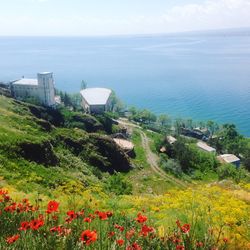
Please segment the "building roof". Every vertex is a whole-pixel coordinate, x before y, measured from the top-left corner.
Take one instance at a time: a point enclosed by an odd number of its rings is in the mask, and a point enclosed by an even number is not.
[[[82,96],[86,101],[89,105],[106,105],[109,98],[112,92],[110,89],[102,88],[88,88],[81,91],[80,92]]]
[[[175,137],[171,136],[167,136],[167,140],[170,144],[174,144],[177,140]]]
[[[127,140],[115,138],[114,140],[117,145],[119,146],[124,150],[128,150],[130,151],[134,149],[134,144],[131,142]]]
[[[197,145],[198,147],[203,150],[209,152],[216,152],[216,149],[212,147],[211,147],[205,143],[200,141],[197,143]]]
[[[220,161],[221,160],[227,163],[232,163],[240,161],[240,159],[236,156],[232,154],[224,154],[222,155],[221,155],[218,157]]]
[[[23,78],[14,82],[13,83],[13,84],[22,85],[38,85],[38,81],[37,79],[33,79]]]

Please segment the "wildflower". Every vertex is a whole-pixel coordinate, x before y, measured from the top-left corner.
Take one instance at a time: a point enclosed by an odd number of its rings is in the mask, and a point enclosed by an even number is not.
[[[25,231],[30,228],[30,223],[26,221],[22,222],[21,223],[21,227],[17,230],[24,231]]]
[[[58,216],[54,215],[52,216],[52,220],[57,221],[58,220]]]
[[[100,220],[107,220],[108,218],[107,213],[105,212],[99,212],[98,215]]]
[[[145,236],[145,237],[149,235],[147,234],[154,232],[154,228],[152,227],[148,227],[147,225],[143,225],[140,232],[140,235]]]
[[[107,217],[109,218],[113,216],[113,213],[109,211],[107,212],[106,213]]]
[[[109,232],[108,234],[108,238],[112,238],[115,234],[115,232],[111,231],[113,232]]]
[[[123,232],[124,231],[124,227],[117,224],[116,223],[114,227],[120,231]]]
[[[8,244],[11,244],[15,242],[19,239],[20,235],[18,233],[17,235],[13,235],[13,236],[7,238],[6,241]]]
[[[223,238],[224,243],[227,243],[228,242],[228,238]]]
[[[89,223],[91,223],[92,219],[91,221],[91,218],[87,217],[85,219],[84,217],[84,222]]]
[[[189,233],[190,229],[190,225],[188,224],[183,224],[185,225],[181,226],[181,231],[186,234]]]
[[[96,231],[94,231],[86,230],[82,232],[80,240],[84,243],[82,244],[89,245],[97,240],[97,235]]]
[[[177,245],[176,248],[176,250],[185,250],[185,247],[182,245]]]
[[[116,241],[119,246],[122,246],[124,244],[124,240],[123,239],[119,239]]]
[[[135,220],[139,223],[143,223],[147,221],[147,217],[142,215],[140,212],[137,216],[137,218]]]
[[[136,243],[134,243],[130,246],[127,247],[126,250],[142,250],[141,246],[135,242]]]
[[[12,203],[11,205],[4,208],[5,211],[8,212],[12,213],[16,210],[17,206],[16,203]]]
[[[129,240],[133,237],[135,233],[135,229],[133,227],[132,229],[126,232],[126,238]]]
[[[25,197],[22,201],[22,203],[29,204],[29,200],[26,198]]]
[[[48,204],[46,213],[50,214],[50,213],[54,212],[58,212],[59,203],[55,201],[50,201]]]
[[[40,219],[37,219],[30,222],[30,228],[33,230],[37,230],[44,225],[44,221]]]
[[[52,233],[56,232],[61,233],[62,231],[62,230],[61,226],[56,226],[51,228],[50,229],[51,234]]]
[[[68,217],[65,219],[66,223],[71,223],[72,221],[73,220],[77,218],[77,214],[73,211],[72,210],[67,212]]]
[[[203,242],[197,242],[196,245],[198,247],[203,247]]]

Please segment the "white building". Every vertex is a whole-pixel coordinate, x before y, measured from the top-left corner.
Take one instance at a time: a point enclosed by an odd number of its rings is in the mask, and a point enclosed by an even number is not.
[[[197,144],[198,148],[199,148],[204,151],[212,153],[216,153],[216,149],[212,147],[211,147],[207,144],[203,142],[199,141]]]
[[[12,82],[12,95],[17,99],[23,100],[24,99],[29,98],[33,98],[37,99],[40,103],[46,106],[51,106],[55,105],[55,95],[54,84],[53,73],[49,72],[44,72],[42,73],[38,73],[37,75],[37,79],[33,79],[23,78],[19,80]]]
[[[111,96],[112,92],[110,89],[102,88],[88,88],[86,89],[80,91],[80,92],[82,99],[82,106],[85,111],[89,113],[102,113],[110,110]]]
[[[234,164],[237,167],[241,166],[240,165],[240,159],[236,156],[232,154],[222,154],[224,155],[220,155],[216,158],[222,163]]]

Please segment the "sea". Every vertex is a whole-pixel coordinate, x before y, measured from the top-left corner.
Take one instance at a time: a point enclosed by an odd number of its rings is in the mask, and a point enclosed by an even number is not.
[[[23,77],[34,78],[37,72],[50,71],[54,73],[56,88],[70,93],[79,92],[82,79],[86,82],[88,87],[105,87],[113,89],[117,95],[126,105],[148,109],[157,114],[167,114],[173,119],[177,118],[190,119],[194,121],[201,121],[214,120],[220,124],[227,123],[234,123],[243,135],[250,137],[250,29],[233,30],[151,35],[79,37],[0,37],[0,80],[5,82]]]

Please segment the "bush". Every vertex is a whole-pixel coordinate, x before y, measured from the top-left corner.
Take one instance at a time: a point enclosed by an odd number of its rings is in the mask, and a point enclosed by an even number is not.
[[[161,156],[161,165],[163,169],[167,172],[169,172],[176,176],[177,177],[178,177],[182,176],[183,172],[182,173],[182,169],[178,162],[175,162],[177,161],[171,159],[167,159],[165,155],[163,156]]]
[[[115,173],[117,174],[112,175],[108,180],[105,186],[106,190],[110,192],[114,193],[117,195],[125,195],[132,194],[132,187],[131,183],[127,182],[121,174]]]
[[[242,179],[246,178],[247,174],[247,172],[244,168],[240,167],[241,168],[236,168],[234,165],[230,164],[222,164],[217,170],[218,176],[220,181],[221,180],[229,178],[233,179],[236,183],[239,183]]]

